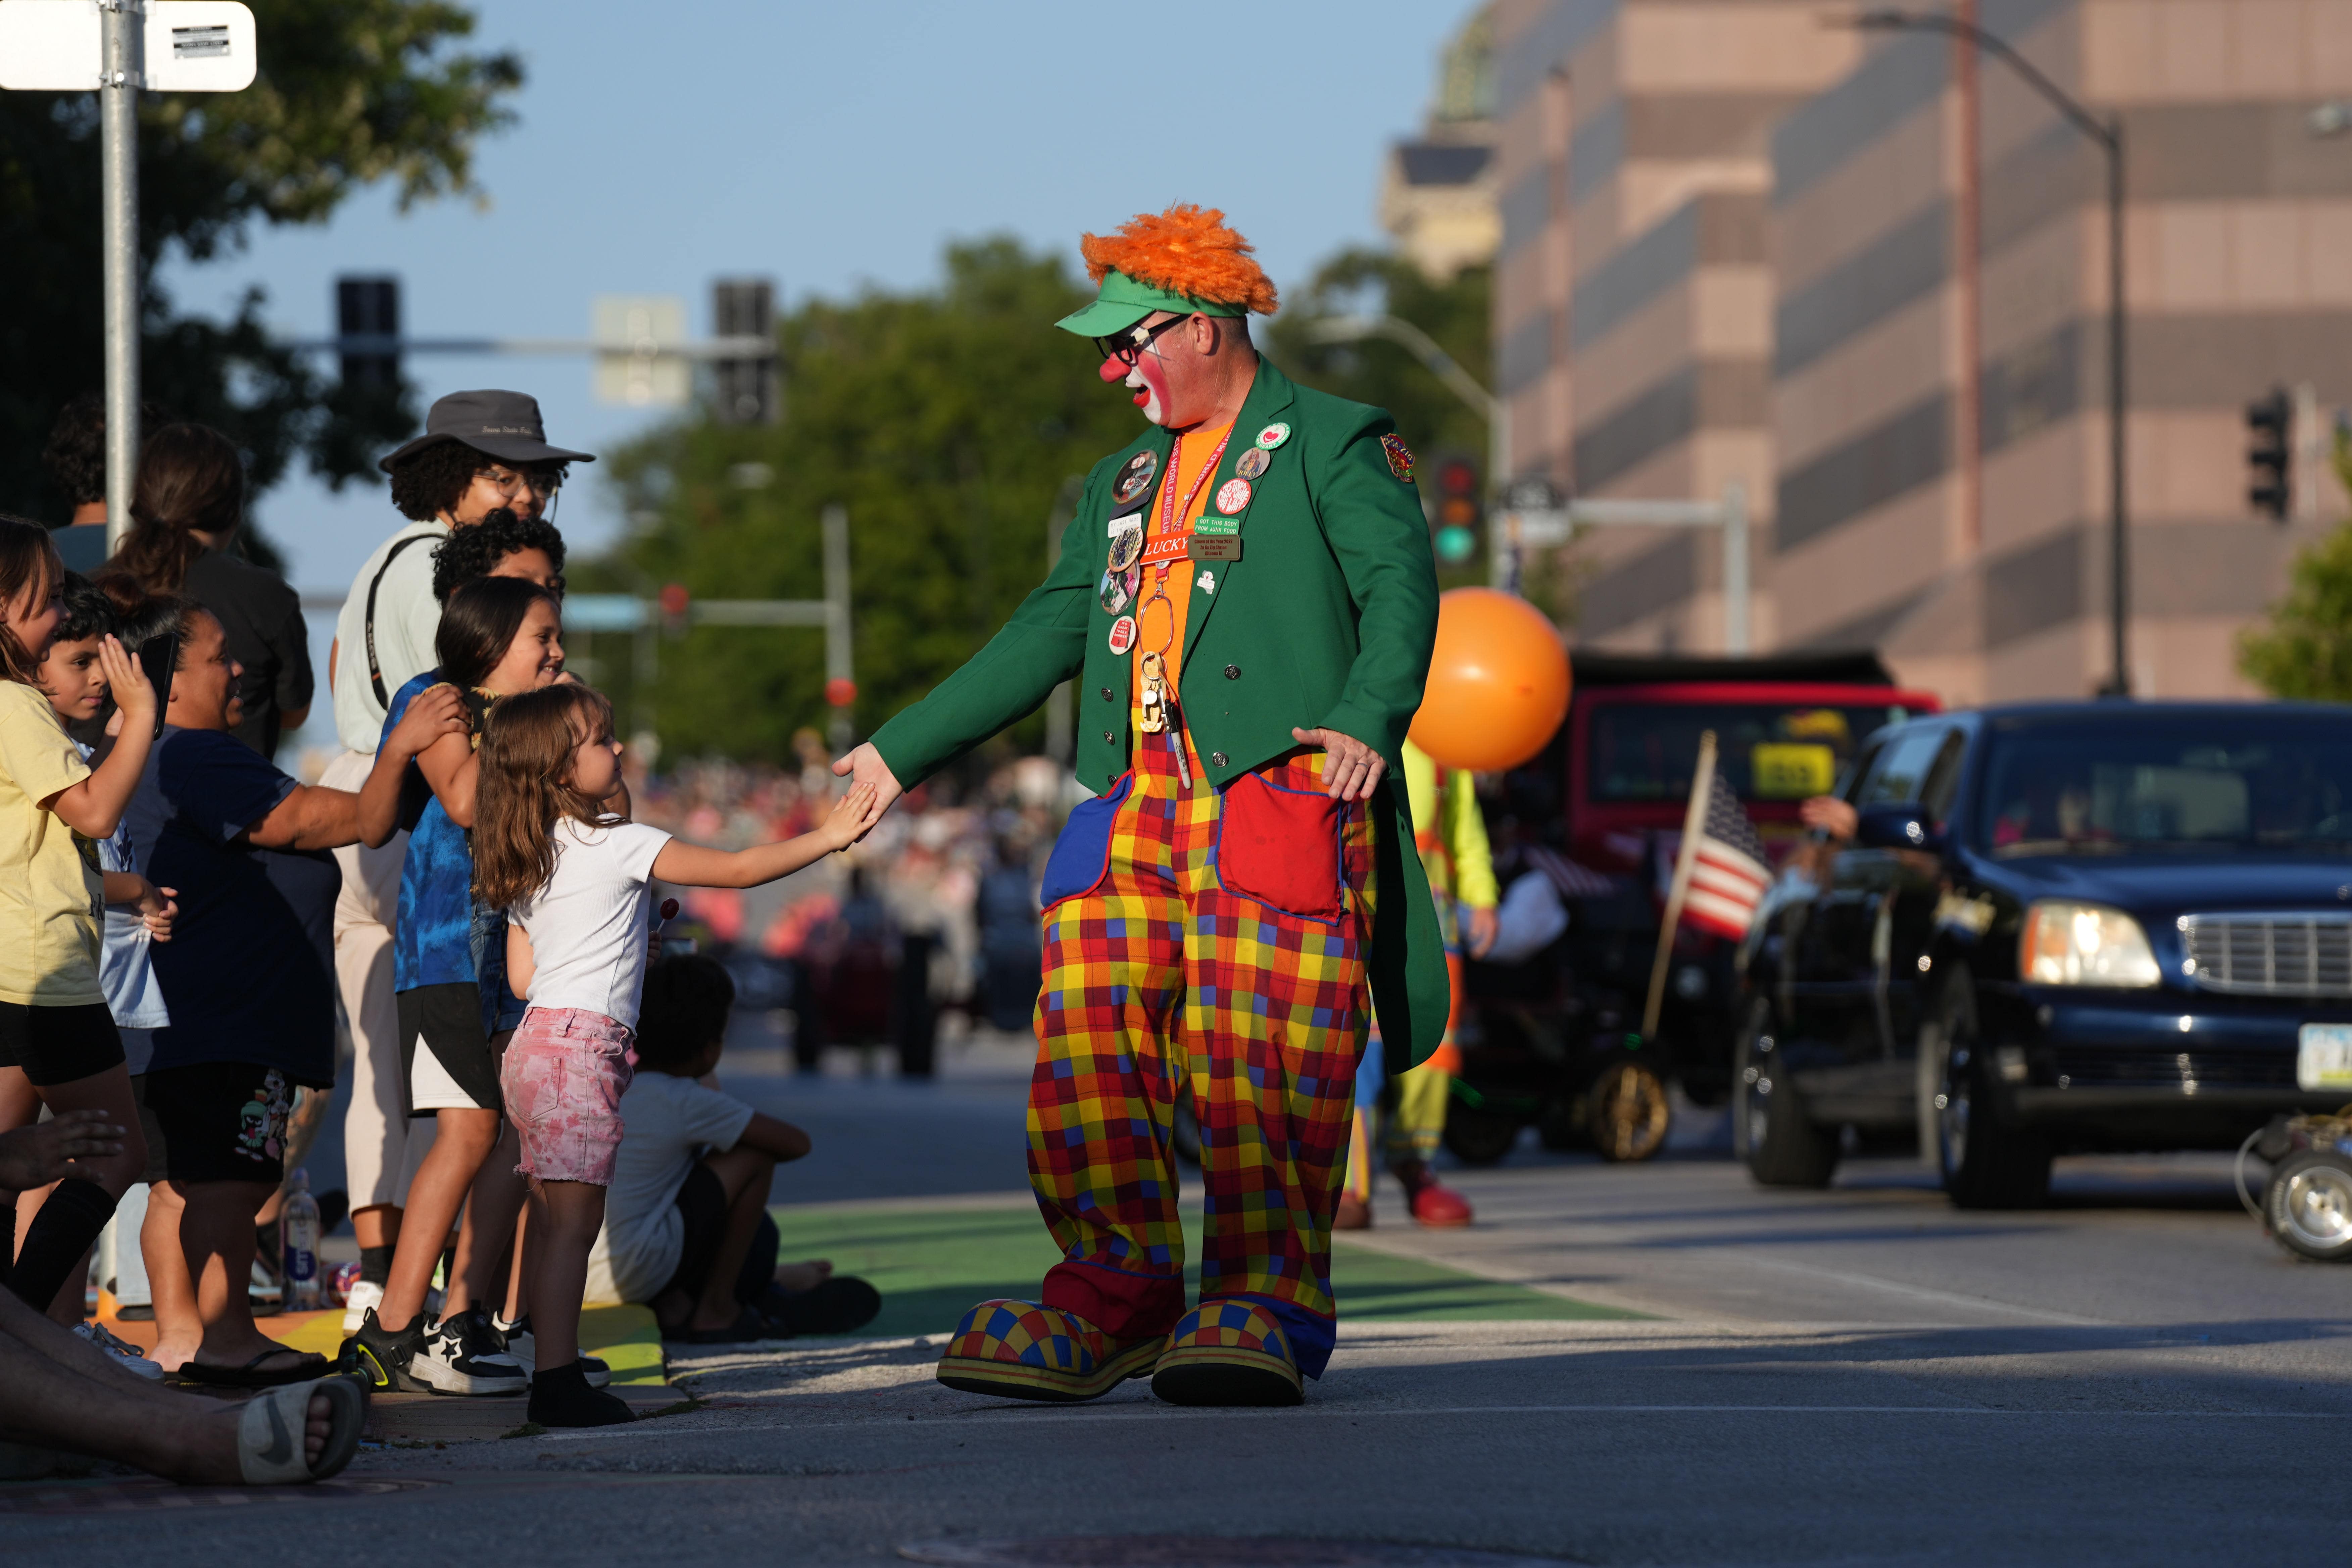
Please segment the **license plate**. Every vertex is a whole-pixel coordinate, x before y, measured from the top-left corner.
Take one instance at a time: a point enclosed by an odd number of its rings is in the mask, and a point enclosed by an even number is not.
[[[2352,1091],[2352,1024],[2305,1024],[2300,1028],[2297,1075],[2299,1087],[2309,1091]]]

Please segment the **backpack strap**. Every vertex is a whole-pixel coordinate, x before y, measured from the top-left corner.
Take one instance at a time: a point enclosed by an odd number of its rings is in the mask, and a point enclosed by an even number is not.
[[[379,706],[388,710],[390,696],[381,671],[375,636],[375,610],[381,584],[392,563],[408,546],[435,536],[412,534],[394,542],[371,582],[366,597],[364,619],[364,645],[373,690]]]

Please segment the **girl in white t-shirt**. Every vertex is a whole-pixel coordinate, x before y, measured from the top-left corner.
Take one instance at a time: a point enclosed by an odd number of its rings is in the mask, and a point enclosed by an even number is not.
[[[527,1418],[542,1426],[594,1426],[632,1418],[621,1399],[590,1387],[579,1362],[578,1322],[590,1253],[600,1227],[623,1126],[618,1109],[634,1067],[633,1041],[649,946],[652,883],[742,889],[778,879],[858,840],[879,816],[876,793],[865,784],[850,791],[814,833],[732,853],[676,842],[665,831],[610,816],[598,805],[620,784],[620,752],[608,700],[584,685],[564,684],[508,697],[491,710],[482,740],[473,844],[475,892],[487,907],[508,909],[508,980],[530,1006],[504,1055],[500,1080],[507,1113],[517,1127],[533,1206],[525,1260],[537,1352]]]

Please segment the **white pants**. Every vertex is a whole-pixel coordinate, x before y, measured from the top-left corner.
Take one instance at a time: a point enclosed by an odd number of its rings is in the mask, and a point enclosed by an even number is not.
[[[401,873],[408,836],[403,831],[378,850],[352,845],[333,851],[344,878],[332,923],[338,984],[353,1046],[354,1084],[345,1122],[346,1184],[352,1210],[403,1205],[410,1182],[435,1138],[436,1120],[411,1121],[403,1074],[394,988],[393,936]],[[356,792],[362,787],[374,762],[370,754],[344,752],[329,763],[319,781],[326,786]]]

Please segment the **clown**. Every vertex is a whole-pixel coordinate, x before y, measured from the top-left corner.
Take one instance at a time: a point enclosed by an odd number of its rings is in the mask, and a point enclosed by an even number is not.
[[[1178,205],[1082,243],[1097,299],[1057,324],[1098,346],[1104,382],[1128,391],[1148,428],[1094,467],[1054,571],[974,659],[835,766],[891,798],[1037,707],[1060,681],[1079,681],[1078,780],[1099,794],[1074,810],[1044,876],[1044,972],[1028,1120],[1029,1169],[1042,1213],[1063,1255],[1034,1301],[984,1301],[964,1315],[937,1370],[950,1386],[1013,1398],[1084,1401],[1145,1375],[1161,1399],[1193,1405],[1294,1405],[1330,1358],[1337,1325],[1328,1263],[1360,1059],[1375,996],[1394,1062],[1418,1062],[1441,1038],[1448,1005],[1444,951],[1394,768],[1424,683],[1435,627],[1437,585],[1409,454],[1384,412],[1297,386],[1254,352],[1245,317],[1275,309],[1275,289],[1220,212]],[[1190,1096],[1201,1131],[1205,1202],[1200,1302],[1188,1311],[1170,1130],[1178,1096]]]

